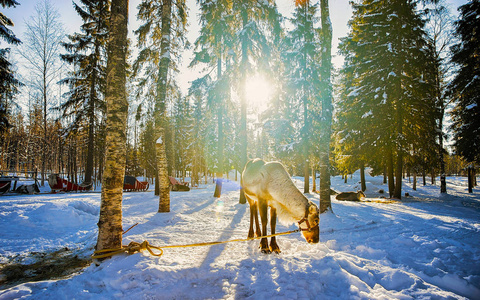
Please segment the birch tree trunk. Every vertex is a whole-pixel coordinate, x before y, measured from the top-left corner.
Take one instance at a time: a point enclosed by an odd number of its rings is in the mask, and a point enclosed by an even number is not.
[[[165,135],[164,130],[162,127],[159,131],[159,137],[156,142],[157,164],[158,173],[160,190],[159,191],[159,207],[158,212],[170,212],[170,190],[168,173],[167,168],[167,162],[165,144]]]
[[[160,58],[158,82],[157,83],[157,97],[155,105],[155,125],[156,131],[162,143],[156,146],[157,165],[159,190],[159,212],[170,212],[170,194],[168,174],[168,166],[166,156],[166,140],[165,136],[166,120],[166,101],[168,72],[170,63],[170,43],[172,10],[172,0],[164,0],[162,7],[162,26],[161,33],[162,33]]]
[[[126,91],[126,67],[128,10],[128,0],[112,0],[110,22],[110,34],[108,44],[107,77],[105,98],[107,105],[106,163],[103,177],[101,201],[100,215],[98,224],[99,230],[97,241],[96,250],[100,250],[112,248],[120,248],[122,244],[122,201],[126,154],[126,125],[128,110],[128,105]]]

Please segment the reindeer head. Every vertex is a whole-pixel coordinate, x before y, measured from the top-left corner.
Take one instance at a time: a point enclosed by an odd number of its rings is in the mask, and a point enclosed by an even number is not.
[[[305,218],[299,222],[299,226],[301,230],[304,237],[308,243],[319,243],[319,210],[317,206],[313,202],[309,201],[308,207],[307,209]]]

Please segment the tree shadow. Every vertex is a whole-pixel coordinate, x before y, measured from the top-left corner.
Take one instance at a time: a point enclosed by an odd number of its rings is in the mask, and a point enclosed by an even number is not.
[[[220,256],[227,246],[227,244],[219,244],[221,245],[211,246],[204,260],[201,265],[201,268],[207,267],[214,263],[215,259]],[[245,205],[236,205],[237,210],[231,221],[229,225],[224,228],[236,228],[238,226],[245,215],[247,206]],[[221,241],[226,241],[232,238],[233,234],[231,230],[224,230],[218,240]],[[248,232],[245,232],[245,237],[247,236]]]
[[[87,267],[91,264],[92,260],[90,256],[82,256],[77,253],[75,253],[67,248],[63,248],[54,252],[44,253],[33,253],[31,257],[36,258],[36,262],[32,264],[11,263],[0,266],[0,290],[8,288],[22,283],[56,279],[60,279],[67,278],[73,274],[79,272]]]

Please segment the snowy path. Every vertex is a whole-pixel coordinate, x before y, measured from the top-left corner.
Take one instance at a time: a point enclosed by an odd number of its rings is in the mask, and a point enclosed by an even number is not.
[[[409,191],[407,183],[406,189],[414,196],[396,204],[342,202],[332,200],[334,213],[321,216],[321,243],[314,245],[307,244],[299,233],[277,238],[282,254],[263,255],[258,248],[258,241],[232,243],[205,247],[165,249],[162,257],[152,257],[147,252],[133,255],[119,255],[103,263],[100,267],[90,266],[83,272],[68,279],[26,283],[0,291],[0,299],[32,298],[37,299],[264,299],[416,299],[427,298],[480,299],[480,209],[462,204],[466,202],[480,203],[478,188],[475,195],[464,195],[462,186],[443,198],[436,195],[436,188],[427,186],[417,192]],[[157,214],[158,199],[151,193],[126,193],[124,197],[124,228],[140,223],[125,235],[123,242],[148,240],[153,246],[172,245],[245,238],[248,230],[248,205],[239,205],[237,185],[233,182],[225,185],[222,197],[218,201],[212,197],[214,186],[208,185],[187,193],[172,193],[171,213]],[[34,251],[51,251],[66,246],[90,254],[96,238],[100,194],[65,194],[0,198],[0,226],[7,229],[0,236],[0,264],[15,259],[25,263]],[[380,188],[384,188],[378,178],[369,178],[370,197],[379,197],[374,193]],[[340,184],[338,177],[332,181],[339,190],[354,190],[355,186]],[[293,225],[287,228],[279,225],[277,231],[296,229]],[[307,195],[310,199],[318,204],[318,195]]]

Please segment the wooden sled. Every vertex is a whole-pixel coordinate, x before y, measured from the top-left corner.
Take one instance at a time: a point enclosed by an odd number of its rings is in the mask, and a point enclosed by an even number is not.
[[[11,190],[11,191],[15,191],[17,184],[18,179],[19,181],[19,177],[17,176],[5,176],[1,175],[0,178],[0,195],[4,194]],[[13,183],[13,188],[12,185],[12,181]]]
[[[93,186],[93,182],[87,183],[76,184],[66,180],[67,179],[60,178],[58,174],[51,174],[48,178],[48,182],[50,187],[52,191],[52,193],[60,192],[83,191],[87,191],[91,190]]]
[[[169,176],[170,184],[170,190],[173,191],[190,191],[190,187],[188,185],[189,183],[187,182],[180,183],[182,182],[180,182],[175,178],[171,176]]]
[[[127,175],[125,175],[124,180],[124,184],[123,189],[125,192],[136,191],[147,191],[149,187],[149,183],[147,181],[143,182],[138,180],[133,176]]]
[[[10,190],[11,185],[11,181],[2,181],[4,180],[0,181],[0,195],[4,194]]]

